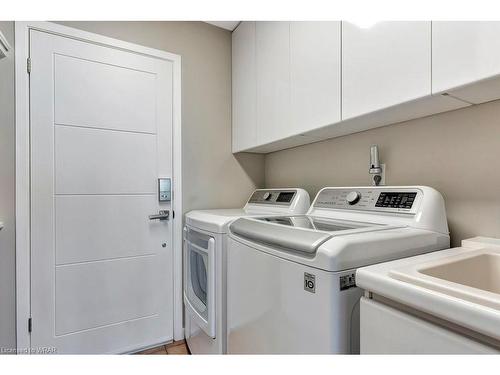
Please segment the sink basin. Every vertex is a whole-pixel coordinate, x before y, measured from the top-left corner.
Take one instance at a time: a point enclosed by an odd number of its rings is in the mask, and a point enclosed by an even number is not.
[[[389,272],[390,277],[406,282],[457,298],[484,306],[500,310],[500,248],[486,248],[485,249],[473,250],[455,255],[450,255],[436,260],[395,269]]]
[[[486,253],[432,267],[420,269],[420,272],[425,275],[482,290],[494,293],[500,294],[500,254],[494,254]]]

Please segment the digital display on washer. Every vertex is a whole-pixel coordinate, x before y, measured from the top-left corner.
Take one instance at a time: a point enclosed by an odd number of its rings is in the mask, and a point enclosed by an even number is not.
[[[379,196],[377,201],[374,207],[387,208],[398,208],[411,209],[412,206],[417,194],[416,192],[382,192]]]
[[[290,203],[292,200],[295,194],[295,192],[281,192],[278,196],[276,202],[283,203]]]

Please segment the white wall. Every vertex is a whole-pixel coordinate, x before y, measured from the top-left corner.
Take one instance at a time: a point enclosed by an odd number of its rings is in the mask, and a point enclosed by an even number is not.
[[[14,116],[14,55],[0,60],[0,221],[4,222],[4,227],[0,232],[0,355],[4,349],[16,347],[15,318],[15,198],[15,152],[14,143],[15,139]],[[0,29],[13,48],[14,45],[14,22],[0,21]]]

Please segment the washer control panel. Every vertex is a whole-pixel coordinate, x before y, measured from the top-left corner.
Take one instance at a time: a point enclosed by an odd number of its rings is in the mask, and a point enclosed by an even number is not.
[[[399,213],[415,213],[423,194],[419,189],[372,187],[368,188],[351,188],[353,189],[343,188],[339,189],[333,188],[328,188],[321,191],[318,195],[314,203],[314,207],[320,208],[377,211]]]
[[[375,205],[375,207],[380,208],[396,208],[411,209],[416,197],[417,193],[415,192],[381,192]]]
[[[267,204],[271,205],[290,206],[297,192],[293,190],[256,190],[249,199],[248,203]]]

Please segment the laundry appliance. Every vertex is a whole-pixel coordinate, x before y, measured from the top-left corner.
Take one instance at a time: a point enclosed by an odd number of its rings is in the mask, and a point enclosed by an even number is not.
[[[294,354],[359,353],[359,301],[364,291],[356,286],[356,269],[363,266],[448,248],[449,238],[444,202],[440,193],[430,187],[420,186],[374,186],[370,187],[326,187],[319,192],[306,215],[285,215],[278,217],[239,218],[229,225],[227,285],[227,315],[228,353]]]
[[[192,353],[209,354],[222,354],[226,352],[226,239],[229,222],[241,217],[294,215],[307,213],[310,205],[309,195],[305,190],[296,188],[286,189],[259,189],[254,191],[243,208],[232,209],[197,210],[187,213],[185,217],[184,240],[184,294],[185,316],[185,334],[188,346]]]

